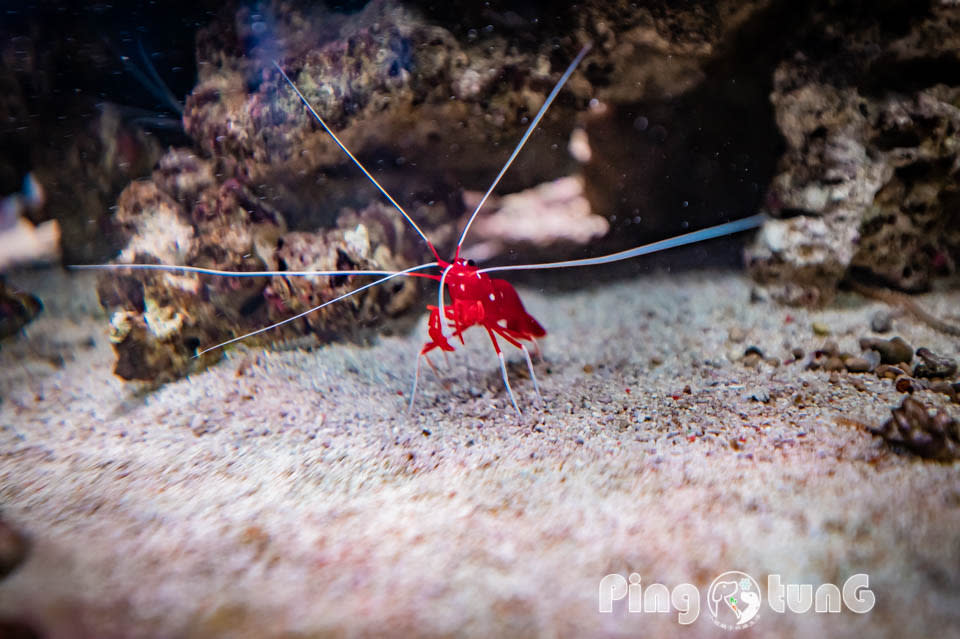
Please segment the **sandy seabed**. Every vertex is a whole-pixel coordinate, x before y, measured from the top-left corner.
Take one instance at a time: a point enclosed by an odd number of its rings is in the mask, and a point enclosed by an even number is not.
[[[29,535],[33,548],[24,565],[0,584],[0,618],[26,621],[48,638],[109,637],[533,636],[552,637],[718,636],[705,600],[710,582],[723,571],[744,570],[765,586],[771,573],[788,583],[841,585],[852,574],[867,573],[877,603],[867,614],[777,614],[765,603],[746,637],[960,636],[960,463],[938,464],[898,453],[848,420],[879,425],[902,400],[888,379],[805,370],[804,362],[748,367],[738,360],[750,344],[785,362],[794,347],[810,352],[828,339],[812,334],[814,320],[829,326],[841,349],[853,352],[881,303],[845,295],[830,309],[809,312],[750,300],[750,283],[740,274],[703,271],[644,277],[583,292],[551,294],[521,288],[527,307],[550,331],[537,370],[546,405],[539,409],[522,361],[514,352],[510,370],[525,419],[518,423],[503,389],[495,358],[481,330],[468,332],[468,346],[440,368],[449,390],[426,370],[414,414],[405,415],[416,353],[425,335],[425,316],[410,335],[379,337],[372,346],[340,344],[309,350],[234,349],[216,367],[146,393],[115,378],[105,319],[97,314],[91,278],[32,273],[18,280],[43,294],[48,311],[0,351],[0,507],[4,521]],[[695,584],[704,599],[698,620],[680,627],[676,613],[630,613],[624,599],[608,615],[598,612],[599,581],[608,573],[640,574],[643,584]],[[905,316],[895,320],[894,335],[957,358],[959,343]],[[929,310],[946,317],[960,309],[960,289],[919,296]],[[925,390],[918,397],[960,418],[960,406]],[[731,328],[745,332],[743,343],[729,340]]]

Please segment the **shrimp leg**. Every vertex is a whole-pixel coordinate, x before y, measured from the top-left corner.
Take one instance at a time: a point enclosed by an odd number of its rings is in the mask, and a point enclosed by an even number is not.
[[[489,327],[485,327],[492,342],[499,359],[500,366],[503,380],[512,404],[519,418],[523,416],[519,408],[510,384],[506,367],[504,356],[494,333]]]

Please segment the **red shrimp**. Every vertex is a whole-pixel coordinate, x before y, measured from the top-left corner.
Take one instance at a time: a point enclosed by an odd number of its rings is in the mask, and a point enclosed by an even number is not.
[[[472,260],[457,259],[453,263],[439,262],[443,269],[446,287],[453,304],[443,307],[429,305],[428,333],[431,340],[421,348],[411,399],[411,406],[415,397],[421,358],[427,358],[427,354],[437,348],[449,353],[456,349],[448,342],[448,337],[458,338],[463,345],[463,334],[466,329],[476,325],[482,326],[486,330],[500,361],[501,370],[505,386],[516,411],[520,414],[506,371],[504,356],[497,339],[497,335],[524,353],[528,367],[538,398],[540,393],[529,352],[522,342],[529,341],[535,343],[535,339],[546,335],[545,329],[526,311],[518,294],[510,283],[501,279],[494,279],[480,272]],[[453,330],[450,336],[444,334],[442,316]]]
[[[518,417],[521,413],[509,381],[505,360],[498,337],[523,352],[537,396],[542,400],[531,357],[525,342],[531,342],[538,353],[537,339],[545,336],[546,332],[539,322],[526,311],[516,290],[505,280],[492,278],[487,274],[497,271],[578,267],[609,263],[743,231],[760,225],[765,216],[756,215],[612,254],[591,258],[548,263],[479,268],[470,260],[461,257],[460,253],[470,227],[484,204],[525,144],[550,105],[590,49],[588,43],[571,63],[549,95],[501,170],[478,204],[461,233],[453,259],[448,261],[442,259],[434,246],[416,223],[340,140],[319,115],[278,63],[274,62],[275,68],[315,119],[342,150],[423,239],[437,261],[398,271],[271,271],[241,272],[158,264],[117,264],[80,266],[75,268],[121,270],[158,270],[241,277],[277,276],[380,275],[379,279],[285,320],[199,351],[199,355],[287,323],[396,277],[413,275],[439,281],[437,306],[429,305],[428,333],[430,341],[425,343],[418,356],[409,410],[414,407],[422,359],[435,369],[427,354],[438,348],[445,353],[455,351],[451,338],[464,343],[463,332],[476,325],[485,329],[498,356],[503,382]],[[419,272],[438,267],[440,274]],[[444,291],[449,295],[450,303],[445,303]]]
[[[439,280],[438,306],[429,306],[428,333],[430,341],[424,344],[419,354],[409,409],[414,405],[422,360],[426,358],[432,369],[437,370],[427,356],[435,348],[449,353],[455,350],[448,338],[453,337],[464,343],[463,332],[474,326],[481,326],[486,330],[499,360],[503,380],[512,404],[519,416],[521,412],[509,382],[504,355],[497,337],[523,351],[538,398],[540,393],[529,351],[523,341],[534,342],[547,334],[539,322],[526,311],[518,294],[508,281],[492,278],[480,271],[472,261],[460,258],[460,251],[472,222],[485,202],[520,151],[558,93],[590,49],[589,43],[578,54],[547,98],[502,169],[477,206],[461,234],[453,260],[449,262],[442,259],[433,244],[402,208],[343,144],[277,63],[275,67],[316,120],[350,158],[424,239],[443,273],[439,276],[424,274],[420,276]],[[449,294],[451,305],[444,304],[444,289]],[[446,328],[452,331],[448,336]]]

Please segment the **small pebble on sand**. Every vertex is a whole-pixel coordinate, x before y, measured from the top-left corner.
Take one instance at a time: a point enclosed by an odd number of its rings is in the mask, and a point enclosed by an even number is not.
[[[863,350],[876,350],[880,355],[882,363],[886,364],[895,365],[902,362],[909,363],[912,361],[914,353],[913,347],[901,337],[897,336],[888,340],[866,337],[862,337],[859,342],[860,346]]]
[[[844,360],[844,364],[849,372],[858,372],[856,373],[870,372],[875,366],[873,363],[864,357],[855,356],[853,357],[849,357]]]
[[[831,334],[831,329],[823,322],[816,321],[810,324],[814,334],[818,336],[826,336]]]

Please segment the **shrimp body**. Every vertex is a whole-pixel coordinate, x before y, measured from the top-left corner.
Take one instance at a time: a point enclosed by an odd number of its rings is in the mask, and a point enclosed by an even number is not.
[[[477,268],[473,261],[457,257],[451,262],[438,260],[437,265],[444,275],[422,275],[440,281],[438,306],[429,305],[428,334],[430,339],[422,348],[418,356],[410,405],[411,409],[415,400],[420,374],[420,363],[425,359],[433,370],[438,372],[427,354],[438,348],[445,353],[456,350],[449,340],[453,337],[464,343],[463,334],[468,328],[479,325],[485,329],[498,356],[503,381],[514,408],[519,416],[520,410],[509,382],[504,355],[497,340],[498,336],[523,352],[538,399],[542,400],[529,351],[523,342],[528,341],[536,345],[535,339],[546,335],[545,329],[525,309],[517,292],[509,282],[491,277]],[[450,296],[451,304],[443,303],[444,286]],[[446,327],[452,330],[448,335],[445,331]]]
[[[442,314],[453,334],[463,345],[463,331],[478,324],[487,330],[498,352],[499,348],[494,335],[498,335],[517,348],[521,348],[521,341],[532,341],[546,335],[546,331],[533,316],[526,311],[518,294],[511,284],[505,280],[492,278],[479,270],[471,260],[457,259],[452,263],[439,264],[446,271],[445,284],[453,304],[444,306]],[[454,350],[443,330],[440,306],[427,305],[429,310],[428,331],[431,341],[426,343],[419,354],[424,355],[437,348],[450,353]]]

